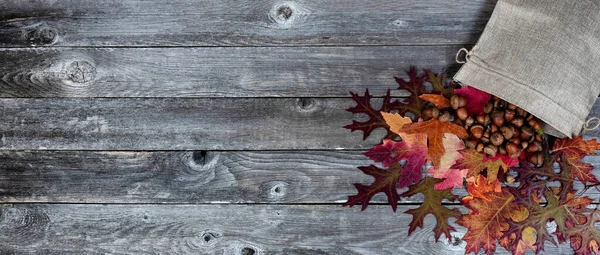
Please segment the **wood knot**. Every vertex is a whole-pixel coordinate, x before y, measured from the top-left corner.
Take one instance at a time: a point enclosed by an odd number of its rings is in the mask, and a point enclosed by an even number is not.
[[[241,251],[241,255],[252,255],[256,254],[256,252],[254,248],[250,247],[244,247]]]
[[[193,161],[198,165],[204,166],[206,163],[206,157],[208,152],[204,150],[200,150],[202,151],[194,151],[192,157]]]
[[[201,235],[201,239],[203,243],[203,244],[208,245],[214,243],[216,239],[220,237],[219,234],[206,231]]]
[[[52,44],[56,42],[58,37],[58,31],[55,29],[46,25],[40,25],[35,28],[35,30],[28,32],[26,37],[31,45],[48,45]]]
[[[95,79],[96,74],[96,70],[95,66],[90,63],[86,61],[74,61],[64,69],[65,81],[69,81],[74,83],[81,84],[87,83]]]
[[[280,181],[272,181],[266,183],[262,185],[262,190],[264,190],[266,194],[265,193],[265,198],[270,201],[280,201],[282,200],[286,197],[287,189],[289,185],[288,183]]]
[[[299,111],[308,112],[306,111],[311,111],[315,110],[317,106],[317,102],[312,98],[298,98],[296,101],[296,105]]]
[[[300,21],[299,17],[307,15],[301,15],[304,10],[298,7],[296,3],[292,2],[285,2],[274,5],[269,13],[269,16],[272,22],[278,24],[277,28],[288,28]]]
[[[293,12],[293,11],[290,7],[286,5],[279,6],[276,11],[277,18],[281,19],[282,20],[287,20],[292,16]]]

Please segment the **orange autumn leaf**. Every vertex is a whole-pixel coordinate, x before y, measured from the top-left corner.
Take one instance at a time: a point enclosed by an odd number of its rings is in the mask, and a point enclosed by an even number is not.
[[[400,135],[400,134],[399,130],[406,124],[412,123],[412,120],[408,117],[403,117],[399,114],[398,113],[394,113],[380,112],[380,113],[383,117],[385,121],[389,126],[390,131]]]
[[[485,194],[491,192],[501,192],[501,183],[497,180],[490,182],[482,175],[479,175],[476,182],[467,182],[466,186],[467,190],[471,197],[484,199],[488,201],[492,200]]]
[[[568,138],[561,139],[556,141],[552,149],[552,153],[561,153],[569,156],[580,155],[591,155],[595,154],[595,150],[600,150],[600,143],[597,142],[596,139],[585,140],[580,136],[578,136],[570,139]]]
[[[581,136],[578,136],[571,139],[567,138],[557,140],[554,144],[552,152],[556,154],[561,160],[559,163],[561,170],[569,172],[573,179],[578,178],[583,184],[590,183],[594,184],[600,182],[592,172],[594,168],[592,164],[581,162],[586,155],[591,155],[595,154],[595,150],[600,150],[600,143],[596,142],[596,139],[587,140],[583,140]]]
[[[464,169],[469,169],[467,174],[467,178],[472,177],[478,178],[478,177],[484,169],[487,171],[487,178],[488,182],[493,182],[497,180],[498,174],[502,168],[503,173],[507,171],[508,167],[504,161],[499,158],[495,160],[486,160],[485,155],[474,150],[463,150],[461,152],[462,158],[457,161],[453,168]]]
[[[490,201],[480,198],[467,197],[463,199],[463,203],[467,208],[471,210],[470,214],[464,215],[456,222],[469,229],[463,238],[467,243],[466,248],[466,253],[478,253],[482,248],[486,254],[491,254],[496,250],[497,244],[497,240],[501,239],[510,226],[509,221],[521,221],[529,216],[529,211],[524,207],[514,202],[516,198],[507,190],[504,189],[499,192],[490,192],[486,194],[489,197]]]
[[[429,102],[433,103],[437,108],[441,109],[446,108],[451,106],[450,100],[443,96],[444,95],[434,94],[423,94],[418,97]]]
[[[468,138],[468,133],[464,128],[455,124],[448,122],[443,122],[437,119],[429,119],[431,120],[420,122],[416,122],[404,125],[400,131],[402,133],[412,134],[423,133],[427,135],[429,148],[428,155],[428,159],[430,159],[436,167],[440,165],[440,158],[444,155],[445,151],[443,144],[443,135],[446,133],[454,134],[461,138]]]

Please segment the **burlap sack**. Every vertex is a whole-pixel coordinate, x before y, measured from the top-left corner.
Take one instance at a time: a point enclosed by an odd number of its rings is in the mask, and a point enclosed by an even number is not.
[[[600,1],[596,0],[499,0],[491,17],[477,44],[471,51],[467,63],[463,65],[454,78],[458,83],[475,87],[500,97],[530,112],[546,123],[545,132],[559,137],[579,135],[585,120],[600,92]]]

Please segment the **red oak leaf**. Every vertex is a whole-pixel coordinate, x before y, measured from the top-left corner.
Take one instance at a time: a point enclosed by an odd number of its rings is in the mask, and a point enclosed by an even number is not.
[[[441,180],[429,177],[426,177],[418,183],[410,186],[409,190],[400,195],[403,197],[409,197],[421,193],[425,196],[423,202],[418,208],[408,210],[404,213],[410,214],[414,217],[409,225],[409,235],[418,227],[423,229],[423,224],[426,214],[432,214],[436,219],[437,223],[434,229],[436,243],[443,232],[450,241],[451,238],[450,231],[456,231],[453,227],[449,225],[448,220],[451,217],[458,219],[461,215],[457,208],[450,210],[442,205],[442,200],[445,199],[452,201],[456,200],[456,196],[452,194],[449,190],[436,190],[432,187],[441,181]]]
[[[423,83],[424,81],[425,75],[422,74],[418,75],[417,74],[415,67],[411,67],[411,69],[407,73],[409,77],[409,81],[405,81],[403,78],[394,77],[396,81],[399,85],[398,90],[405,90],[409,92],[410,96],[404,100],[399,108],[402,115],[408,112],[413,113],[415,120],[422,117],[422,112],[423,108],[427,103],[420,99],[419,96],[427,92]]]
[[[429,149],[427,157],[432,161],[435,167],[440,166],[440,158],[444,155],[445,151],[443,144],[443,135],[447,133],[456,135],[461,138],[468,138],[468,133],[464,128],[455,124],[448,122],[443,122],[437,119],[429,119],[431,120],[420,122],[414,122],[403,126],[400,132],[410,134],[415,134],[422,133],[427,134]]]
[[[599,250],[600,240],[600,231],[596,228],[595,224],[600,223],[600,213],[597,209],[585,214],[586,216],[585,223],[580,225],[574,226],[567,229],[567,234],[569,237],[571,246],[575,252],[576,255],[581,255],[598,254]]]
[[[351,207],[359,203],[362,205],[361,211],[367,208],[369,202],[374,195],[380,192],[382,192],[386,194],[389,203],[395,212],[397,208],[397,203],[399,200],[399,196],[396,189],[402,170],[402,166],[396,163],[393,163],[390,168],[386,170],[380,169],[373,165],[358,167],[362,172],[375,178],[375,181],[369,186],[357,183],[354,184],[358,191],[358,195],[349,196],[347,202],[343,205]]]
[[[397,137],[397,135],[388,129],[389,127],[380,112],[390,112],[399,109],[400,103],[396,100],[391,100],[390,92],[389,89],[383,99],[383,103],[380,109],[374,109],[371,105],[371,101],[372,97],[369,93],[367,89],[363,97],[358,96],[358,94],[351,92],[350,93],[357,105],[346,110],[354,114],[363,113],[369,116],[369,121],[361,122],[353,120],[352,124],[343,127],[349,129],[353,132],[357,130],[363,130],[363,140],[367,138],[371,133],[374,130],[378,128],[385,128],[387,131],[385,138],[389,139]]]
[[[484,105],[491,99],[491,95],[488,93],[480,90],[473,87],[467,86],[463,86],[462,88],[454,90],[454,94],[462,96],[467,100],[467,104],[465,108],[470,115],[479,115],[484,114]]]

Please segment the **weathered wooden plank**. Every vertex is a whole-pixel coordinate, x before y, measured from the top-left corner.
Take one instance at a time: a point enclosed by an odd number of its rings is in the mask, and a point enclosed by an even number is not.
[[[186,99],[167,98],[161,99],[152,98],[104,99],[17,99],[5,98],[0,100],[0,149],[19,150],[218,150],[268,150],[327,149],[368,149],[379,142],[384,133],[383,129],[377,130],[366,141],[362,141],[362,132],[351,133],[342,127],[350,123],[354,116],[344,109],[354,105],[353,100],[341,98],[231,98],[208,99],[206,98]],[[591,116],[600,116],[600,100],[597,100]],[[599,136],[600,130],[588,132],[588,136]],[[359,119],[365,116],[355,116]]]
[[[294,47],[176,48],[101,48],[69,49],[63,48],[41,49],[0,49],[0,97],[309,97],[349,97],[348,91],[362,92],[367,88],[376,95],[383,95],[390,88],[396,97],[409,95],[394,89],[398,87],[393,76],[405,77],[405,72],[412,65],[438,72],[447,69],[455,70],[454,56],[460,46],[391,46],[387,47]]]
[[[355,167],[372,163],[361,152],[335,151],[261,151],[257,152],[199,151],[161,151],[155,152],[95,151],[0,151],[0,202],[28,202],[45,203],[49,202],[72,203],[213,203],[217,202],[230,203],[326,203],[339,202],[355,192],[352,182],[370,182],[371,178],[363,174]]]
[[[357,194],[353,183],[372,184],[373,178],[362,173],[355,167],[376,164],[357,151],[208,151],[167,151],[145,152],[111,151],[0,151],[0,202],[5,203],[212,203],[304,203],[315,204],[344,203],[349,195]],[[585,161],[594,165],[596,176],[600,170],[600,156],[588,156]],[[424,199],[420,196],[401,199],[400,203],[420,203]],[[596,201],[600,198],[600,191],[591,188],[586,194]],[[382,193],[372,199],[373,203],[387,203],[387,199]],[[455,189],[454,193],[461,197],[467,195],[463,189]],[[583,185],[577,184],[576,189],[581,190]]]
[[[81,254],[192,254],[387,254],[464,254],[465,243],[460,239],[466,230],[459,226],[450,243],[446,238],[435,243],[432,229],[436,219],[428,216],[424,222],[425,228],[415,232],[407,238],[408,223],[412,216],[401,212],[415,206],[400,206],[395,214],[387,206],[374,206],[361,213],[358,208],[349,209],[337,206],[291,205],[268,205],[262,206],[232,205],[95,205],[56,204],[52,205],[1,205],[0,210],[0,254]],[[544,254],[568,254],[573,252],[566,243],[557,248],[548,242]],[[503,248],[499,248],[497,254],[508,254]]]
[[[356,0],[313,1],[299,0],[293,1],[259,0],[209,0],[197,1],[175,0],[166,2],[158,0],[146,1],[102,1],[84,0],[53,1],[39,0],[32,1],[6,0],[1,3],[2,11],[0,15],[0,46],[44,46],[49,45],[72,46],[213,46],[234,45],[255,46],[278,45],[395,45],[418,44],[457,44],[474,43],[484,27],[495,5],[496,0],[459,0],[455,1],[433,0],[425,2],[414,0],[397,1],[391,0],[373,0],[368,2]]]

